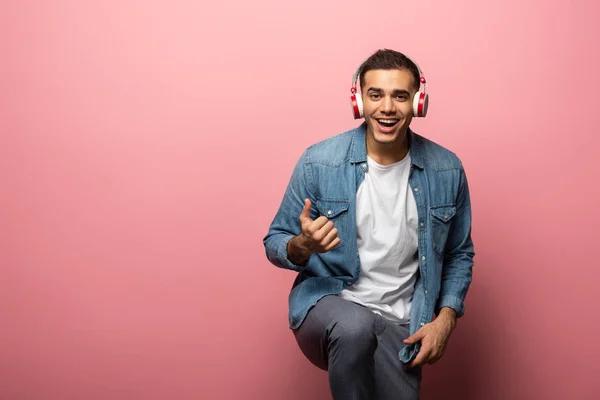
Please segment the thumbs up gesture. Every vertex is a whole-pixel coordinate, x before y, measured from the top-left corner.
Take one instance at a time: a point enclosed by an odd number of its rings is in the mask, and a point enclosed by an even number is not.
[[[313,221],[310,216],[311,203],[310,199],[305,199],[304,206],[299,218],[301,224],[302,232],[299,236],[299,245],[312,254],[313,253],[324,253],[330,251],[340,243],[340,239],[337,235],[339,231],[334,227],[334,223],[324,216],[321,216]]]

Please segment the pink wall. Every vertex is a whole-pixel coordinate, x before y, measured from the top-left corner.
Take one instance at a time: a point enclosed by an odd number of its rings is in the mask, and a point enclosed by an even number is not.
[[[413,122],[413,129],[459,153],[466,167],[472,190],[476,268],[464,315],[443,361],[425,371],[422,399],[600,399],[600,385],[596,382],[600,352],[598,230],[600,220],[598,112],[598,6],[593,2],[502,1],[492,4],[475,0],[400,2],[301,1],[293,4],[272,0],[203,4],[197,1],[99,1],[3,2],[0,8],[0,399],[329,399],[326,375],[305,361],[287,327],[287,294],[295,274],[269,265],[261,243],[299,154],[310,144],[354,126],[348,98],[352,72],[364,58],[379,47],[395,48],[417,59],[427,76],[432,100],[428,119]]]

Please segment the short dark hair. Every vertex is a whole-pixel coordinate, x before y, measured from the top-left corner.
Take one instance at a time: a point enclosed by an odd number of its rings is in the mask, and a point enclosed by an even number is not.
[[[413,75],[413,83],[416,90],[419,90],[420,84],[420,75],[418,67],[410,59],[400,52],[388,49],[381,49],[376,52],[365,61],[360,68],[359,79],[361,90],[364,88],[365,82],[364,77],[367,71],[380,69],[384,70],[401,69],[406,69]]]

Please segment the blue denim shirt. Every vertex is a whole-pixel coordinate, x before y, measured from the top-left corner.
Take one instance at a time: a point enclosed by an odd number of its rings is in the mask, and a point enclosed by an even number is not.
[[[356,235],[356,193],[368,168],[366,148],[366,122],[360,126],[313,145],[306,149],[295,167],[279,208],[264,240],[267,258],[275,266],[299,272],[289,295],[289,321],[291,330],[298,328],[311,308],[324,296],[338,293],[359,279],[360,263]],[[442,307],[452,307],[460,318],[464,312],[464,301],[472,279],[474,248],[471,238],[471,210],[468,183],[461,161],[455,154],[409,129],[408,135],[411,157],[409,183],[414,195],[418,212],[418,245],[419,273],[415,286],[410,314],[410,335],[414,333],[422,326],[432,321]],[[313,254],[304,265],[295,265],[287,257],[287,243],[301,232],[299,217],[306,197],[312,201],[311,218],[315,219],[322,215],[334,222],[341,242],[333,250],[322,254]],[[406,363],[413,359],[420,349],[420,342],[402,348],[399,353],[400,360]]]

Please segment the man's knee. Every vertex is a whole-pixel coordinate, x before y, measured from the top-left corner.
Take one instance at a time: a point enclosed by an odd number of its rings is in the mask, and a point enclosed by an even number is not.
[[[374,327],[375,321],[374,315],[371,315],[372,311],[367,310],[363,313],[354,313],[331,323],[327,328],[329,348],[332,352],[338,349],[344,352],[344,357],[349,359],[360,358],[366,355],[372,355],[377,346],[377,338]]]

